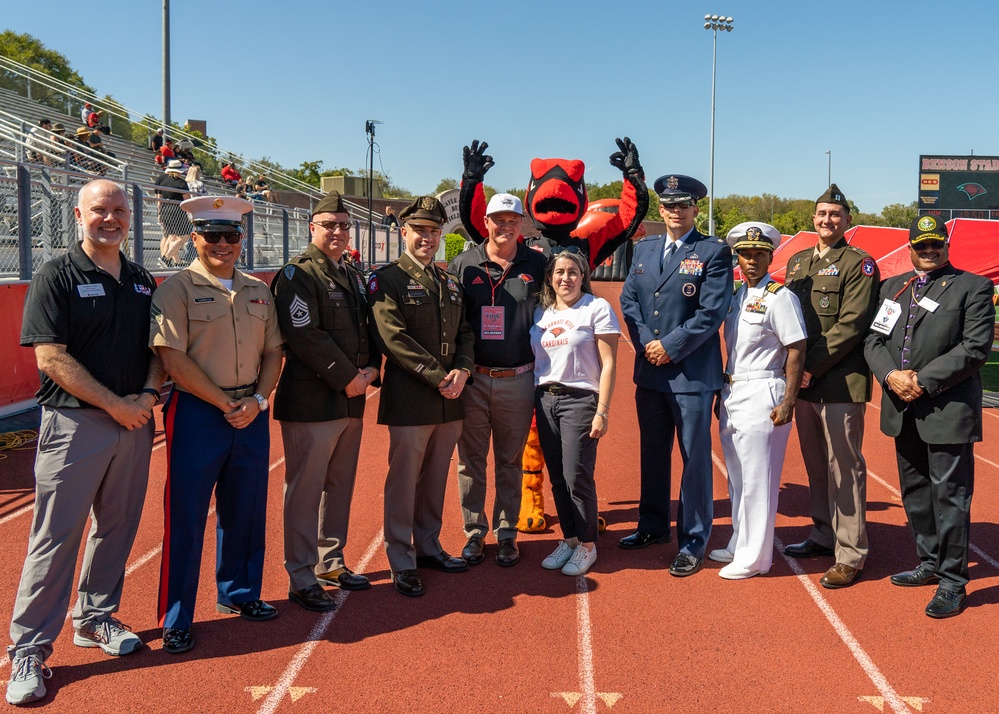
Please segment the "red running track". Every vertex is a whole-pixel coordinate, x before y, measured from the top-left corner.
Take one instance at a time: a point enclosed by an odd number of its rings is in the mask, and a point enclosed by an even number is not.
[[[255,624],[215,613],[213,581],[214,527],[208,528],[195,628],[196,649],[179,657],[162,653],[155,611],[162,527],[162,494],[166,466],[162,447],[154,450],[146,506],[130,562],[120,616],[149,647],[121,659],[73,646],[68,626],[57,641],[45,703],[51,711],[124,712],[603,712],[983,712],[999,710],[995,642],[999,631],[999,528],[995,525],[999,498],[999,414],[986,410],[984,443],[977,446],[977,492],[974,500],[969,607],[960,617],[936,622],[922,614],[933,588],[894,588],[886,578],[915,564],[914,545],[899,498],[892,442],[878,431],[877,396],[868,410],[865,450],[869,468],[868,517],[871,551],[862,578],[850,588],[831,592],[817,585],[831,559],[789,561],[778,555],[770,574],[742,582],[718,579],[719,564],[709,562],[696,576],[677,580],[665,572],[676,551],[676,542],[628,552],[616,547],[617,539],[633,531],[637,516],[638,480],[637,422],[630,377],[634,352],[622,339],[611,425],[598,454],[598,491],[608,530],[599,543],[599,561],[586,577],[572,578],[539,567],[558,539],[557,531],[521,536],[522,560],[515,568],[499,568],[491,559],[463,574],[423,573],[427,595],[413,600],[394,593],[381,544],[382,491],[387,459],[387,429],[375,423],[377,392],[370,397],[347,551],[349,565],[373,578],[372,590],[338,595],[341,607],[333,613],[310,613],[289,602],[281,547],[283,457],[278,426],[273,427],[264,597],[282,613],[276,620]],[[0,463],[0,538],[4,565],[0,570],[0,621],[8,623],[30,523],[32,452],[21,450]],[[783,543],[800,541],[809,530],[807,483],[793,430],[782,485],[776,537]],[[709,548],[722,547],[731,533],[724,467],[715,432],[715,528]],[[464,545],[456,488],[451,482],[442,541],[453,554]],[[595,285],[616,306],[620,283]]]

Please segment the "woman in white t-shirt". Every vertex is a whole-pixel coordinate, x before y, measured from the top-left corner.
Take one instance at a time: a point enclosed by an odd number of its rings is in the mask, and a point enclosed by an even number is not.
[[[565,575],[582,575],[596,562],[596,548],[598,512],[594,474],[597,440],[607,432],[610,406],[615,380],[615,357],[620,328],[610,303],[591,294],[588,260],[575,247],[552,249],[552,258],[547,268],[531,333],[532,348],[535,356],[536,413],[540,444],[549,470],[551,486],[563,536],[556,549],[541,564],[546,569],[560,569]]]

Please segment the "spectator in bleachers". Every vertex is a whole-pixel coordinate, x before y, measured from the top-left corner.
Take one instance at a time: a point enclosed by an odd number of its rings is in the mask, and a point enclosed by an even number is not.
[[[234,167],[231,162],[228,162],[223,165],[221,172],[221,177],[224,182],[232,186],[236,186],[242,178],[241,174]]]
[[[248,187],[244,179],[240,178],[237,182],[235,188],[235,195],[240,198],[247,199],[249,198],[248,193]]]
[[[187,138],[185,138],[175,144],[175,152],[178,158],[194,163],[195,159],[193,153],[194,144],[192,140]]]
[[[164,144],[164,132],[162,128],[157,130],[152,139],[150,147],[153,152],[159,155],[160,150]]]
[[[90,102],[86,102],[81,112],[81,120],[84,125],[88,124],[89,117],[93,112],[93,108]]]
[[[200,165],[196,164],[192,164],[187,172],[186,179],[190,195],[195,196],[203,195],[207,193],[205,186],[201,178],[202,174]]]
[[[52,140],[52,121],[46,118],[42,118],[39,122],[38,126],[33,128],[30,132],[26,142],[27,148],[27,161],[38,164],[43,163],[50,166],[53,164],[52,159],[39,152],[44,151],[50,151],[46,143]]]
[[[399,222],[395,214],[392,206],[388,205],[385,209],[385,215],[380,223],[386,227],[399,227]]]
[[[166,165],[167,165],[171,159],[176,159],[176,154],[174,148],[174,142],[172,138],[167,138],[164,144],[160,149],[160,156],[161,160],[157,162]]]
[[[181,264],[180,255],[182,249],[188,241],[192,229],[186,213],[180,207],[180,202],[190,197],[189,188],[181,173],[182,165],[179,160],[171,159],[167,164],[163,174],[156,179],[156,196],[162,200],[158,203],[158,217],[162,232],[160,247],[162,261],[167,268]]]
[[[94,160],[94,155],[89,142],[91,132],[85,125],[77,128],[74,138],[70,142],[70,158],[71,168],[78,171],[103,176],[106,172],[106,167],[101,163]]]
[[[249,192],[248,197],[254,200],[261,200],[271,202],[275,202],[275,197],[273,193],[270,189],[269,184],[263,174],[260,174],[254,183],[252,192]]]
[[[94,128],[101,124],[101,120],[104,114],[103,110],[96,110],[91,112],[88,116],[86,120],[86,124],[88,128]]]

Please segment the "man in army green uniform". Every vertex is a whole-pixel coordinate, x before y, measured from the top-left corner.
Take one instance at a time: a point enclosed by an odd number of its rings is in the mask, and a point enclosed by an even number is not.
[[[435,197],[419,197],[399,214],[406,248],[399,260],[376,272],[368,281],[379,346],[387,358],[377,421],[390,427],[389,466],[385,489],[385,545],[396,591],[410,597],[424,594],[416,567],[430,567],[447,573],[467,570],[467,562],[444,552],[439,540],[448,470],[465,414],[460,396],[473,367],[473,335],[464,316],[463,294],[459,281],[433,264],[447,213]]]
[[[343,258],[350,241],[350,217],[338,192],[332,192],[316,204],[309,227],[312,240],[303,253],[290,261],[277,275],[272,286],[279,323],[286,338],[286,365],[275,394],[274,417],[281,422],[286,466],[284,498],[284,558],[290,581],[289,598],[307,610],[324,611],[335,608],[334,599],[323,589],[322,584],[348,590],[368,589],[369,581],[346,567],[343,556],[362,434],[366,390],[379,376],[381,357],[374,343],[367,292],[361,273]]]
[[[865,405],[871,397],[872,377],[863,355],[863,341],[874,316],[879,285],[879,271],[873,258],[865,252],[848,244],[844,237],[852,221],[849,203],[834,183],[817,199],[813,221],[819,239],[815,246],[793,255],[788,264],[785,284],[800,300],[807,333],[807,346],[802,384],[795,410],[797,431],[809,482],[813,527],[806,541],[786,547],[785,554],[794,557],[835,556],[835,563],[819,581],[829,589],[849,586],[863,568],[868,550],[865,519],[866,509],[866,465],[862,452]]]

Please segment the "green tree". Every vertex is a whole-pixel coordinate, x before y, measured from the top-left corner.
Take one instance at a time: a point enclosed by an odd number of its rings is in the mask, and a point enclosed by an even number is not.
[[[438,195],[446,191],[459,188],[459,181],[452,178],[444,178],[443,177],[432,192],[432,195]]]
[[[893,227],[904,228],[908,228],[918,215],[917,203],[914,201],[907,205],[897,203],[888,205],[883,208],[881,215],[884,225]]]
[[[70,85],[90,93],[94,91],[71,66],[68,59],[63,55],[46,47],[39,40],[28,34],[20,34],[10,30],[4,30],[0,35],[0,55],[35,69]],[[31,82],[30,93],[33,100],[59,110],[73,115],[77,114],[82,106],[81,101],[71,102],[68,108],[65,95],[39,86],[37,82]],[[0,71],[0,87],[10,89],[26,97],[29,91],[28,80],[6,71]]]

